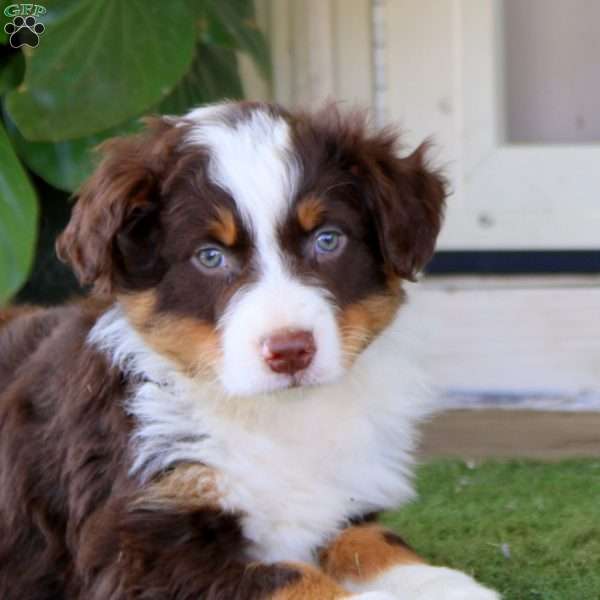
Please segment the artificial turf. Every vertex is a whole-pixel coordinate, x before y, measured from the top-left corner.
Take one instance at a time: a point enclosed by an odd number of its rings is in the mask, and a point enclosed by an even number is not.
[[[461,461],[437,461],[421,466],[416,480],[420,499],[398,511],[385,514],[383,520],[406,539],[418,552],[432,563],[455,567],[474,575],[477,579],[502,592],[504,600],[600,600],[600,461],[582,459],[553,463],[522,461],[472,463]]]

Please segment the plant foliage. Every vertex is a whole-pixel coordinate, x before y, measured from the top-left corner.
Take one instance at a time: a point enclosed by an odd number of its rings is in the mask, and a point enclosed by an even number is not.
[[[145,0],[47,0],[46,12],[36,17],[45,26],[37,47],[12,48],[3,26],[13,19],[2,12],[11,2],[0,0],[0,101],[2,108],[0,128],[0,305],[16,292],[27,278],[35,248],[37,223],[37,194],[27,174],[28,170],[58,189],[73,193],[94,167],[92,149],[105,138],[136,131],[141,116],[152,113],[180,114],[197,105],[225,98],[235,99],[244,96],[237,58],[240,52],[250,54],[263,76],[270,77],[270,64],[267,44],[256,24],[253,0],[178,0],[174,2],[149,2]]]

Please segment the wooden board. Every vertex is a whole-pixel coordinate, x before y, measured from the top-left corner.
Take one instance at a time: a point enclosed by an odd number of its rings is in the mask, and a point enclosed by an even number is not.
[[[421,459],[445,457],[461,457],[467,460],[474,460],[486,458],[506,458],[523,457],[548,460],[555,460],[577,457],[600,457],[600,413],[557,413],[490,411],[453,411],[433,418],[423,429],[423,439],[420,451]]]
[[[563,403],[565,398],[597,400],[600,396],[600,277],[574,278],[528,277],[496,278],[432,278],[412,287],[409,311],[419,323],[426,363],[436,385],[446,393],[473,397],[489,394],[520,395],[541,400],[554,398]]]
[[[371,31],[371,0],[270,0],[269,36],[271,40],[274,69],[273,98],[289,107],[314,108],[329,100],[338,100],[350,105],[371,106],[373,98]]]

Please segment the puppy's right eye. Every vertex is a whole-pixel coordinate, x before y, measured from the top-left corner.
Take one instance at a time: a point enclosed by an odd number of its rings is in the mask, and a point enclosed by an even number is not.
[[[215,271],[223,269],[228,266],[227,260],[224,252],[221,248],[214,246],[206,246],[199,249],[194,255],[192,260],[197,267],[204,271]]]
[[[332,231],[325,231],[321,232],[316,236],[315,243],[315,248],[318,253],[331,253],[336,251],[340,245],[341,235],[339,232],[331,230]]]

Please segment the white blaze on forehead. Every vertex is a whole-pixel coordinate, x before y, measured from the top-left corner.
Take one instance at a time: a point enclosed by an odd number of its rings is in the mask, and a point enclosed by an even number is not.
[[[200,145],[208,150],[208,177],[231,196],[247,226],[252,231],[258,274],[256,280],[236,292],[218,323],[221,334],[222,358],[218,371],[219,380],[228,394],[246,396],[290,386],[290,376],[272,372],[264,360],[261,351],[261,341],[276,331],[284,329],[297,329],[313,331],[317,350],[314,359],[301,375],[303,385],[332,382],[343,372],[342,349],[333,305],[326,291],[300,280],[286,268],[284,257],[277,235],[278,228],[288,213],[297,188],[300,175],[300,165],[293,151],[290,127],[284,119],[258,107],[243,113],[235,105],[223,105],[192,113],[186,119],[196,121],[187,138],[188,143]]]
[[[209,151],[208,175],[213,182],[231,195],[242,217],[254,234],[258,252],[264,267],[271,268],[280,264],[275,236],[277,226],[283,219],[289,208],[296,189],[300,169],[292,153],[290,127],[284,119],[257,108],[232,123],[227,121],[227,105],[194,111],[188,115],[188,119],[198,120],[198,125],[192,128],[188,138],[188,142],[205,146]]]
[[[231,108],[227,103],[219,103],[206,105],[189,111],[185,117],[186,121],[195,121],[200,122],[204,120],[217,118],[226,114]]]

